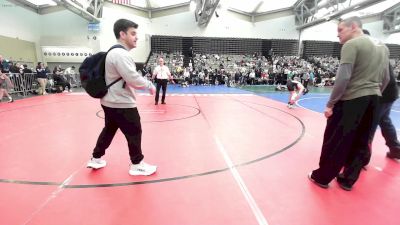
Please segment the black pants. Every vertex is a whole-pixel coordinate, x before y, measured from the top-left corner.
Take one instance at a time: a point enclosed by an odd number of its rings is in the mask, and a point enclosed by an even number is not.
[[[368,141],[371,129],[376,116],[376,111],[378,108],[378,96],[374,95],[372,96],[367,96],[345,101],[340,101],[333,107],[333,115],[328,118],[324,136],[319,165],[318,169],[313,171],[312,176],[316,181],[322,184],[327,184],[339,174],[340,170],[344,167],[343,178],[348,185],[352,185],[357,181],[365,160],[364,158],[368,155]]]
[[[66,86],[67,87],[69,91],[70,89],[71,91],[71,87],[70,83],[66,82],[67,83],[62,84],[65,90]]]
[[[309,82],[308,78],[307,80],[302,80],[303,85],[306,90]]]
[[[54,81],[58,84],[56,85],[60,85],[63,87],[64,91],[67,86],[69,91],[70,89],[71,91],[71,84],[65,79],[61,76],[59,75],[54,75],[53,80],[54,78]]]
[[[162,97],[161,102],[163,103],[165,102],[165,98],[167,87],[168,79],[157,79],[156,94],[155,98],[155,102],[158,103],[159,99],[159,93],[162,86]]]
[[[119,128],[125,136],[127,140],[128,144],[130,159],[133,164],[137,164],[141,162],[144,157],[142,153],[141,146],[141,140],[142,132],[140,118],[137,108],[111,108],[101,105],[104,111],[105,117],[105,126],[99,136],[97,142],[95,149],[94,147],[93,156],[95,158],[100,158],[105,154],[105,150],[109,147],[116,132]]]

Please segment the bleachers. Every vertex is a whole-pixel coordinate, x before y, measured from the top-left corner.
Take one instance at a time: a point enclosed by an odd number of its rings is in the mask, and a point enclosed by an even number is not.
[[[336,42],[326,41],[318,41],[306,40],[308,41],[303,41],[303,50],[302,54],[303,58],[307,58],[315,56],[331,56],[338,57],[339,54],[340,56],[340,50],[337,48],[342,48],[337,44],[340,44]]]
[[[271,42],[272,42],[271,46],[273,50],[274,55],[285,56],[289,56],[298,55],[298,48],[299,48],[298,44],[298,40],[280,39],[272,39]]]
[[[298,40],[278,39],[273,39],[269,40],[265,39],[243,38],[227,38],[205,37],[186,37],[166,36],[152,35],[151,40],[152,52],[175,52],[188,53],[188,48],[192,47],[194,52],[208,54],[232,54],[230,55],[251,54],[261,52],[265,57],[270,48],[274,48],[274,54],[281,55],[297,55],[298,49]]]

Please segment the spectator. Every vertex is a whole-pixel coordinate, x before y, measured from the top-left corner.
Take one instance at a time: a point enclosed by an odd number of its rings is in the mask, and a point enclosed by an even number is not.
[[[10,103],[14,102],[13,98],[11,96],[8,92],[9,89],[14,87],[11,81],[8,76],[0,71],[0,103],[4,95],[8,97],[9,101],[7,102]]]
[[[65,78],[62,73],[62,70],[60,66],[56,66],[53,71],[53,78],[56,84],[62,88],[61,91],[67,90],[65,89],[68,88],[68,92],[72,92],[71,85]]]
[[[338,23],[338,35],[340,42],[343,46],[341,50],[341,60],[337,75],[337,79],[328,102],[324,113],[327,120],[319,164],[319,168],[313,171],[309,175],[309,179],[322,188],[328,188],[328,184],[336,177],[340,187],[345,190],[350,191],[358,178],[365,161],[365,157],[368,151],[368,142],[373,120],[376,115],[376,110],[381,92],[386,86],[389,80],[389,73],[388,69],[389,61],[389,49],[384,45],[375,43],[367,36],[363,34],[361,19],[358,17],[351,17]],[[342,173],[339,172],[343,169]]]
[[[47,84],[48,80],[47,79],[47,75],[46,70],[43,63],[41,62],[39,62],[36,68],[37,78],[38,82],[40,86],[38,90],[38,94],[41,95],[45,95],[47,94],[46,89]]]

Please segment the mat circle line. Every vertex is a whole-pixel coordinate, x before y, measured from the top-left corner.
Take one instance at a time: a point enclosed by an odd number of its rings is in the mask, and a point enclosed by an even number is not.
[[[20,184],[37,185],[58,186],[62,188],[80,189],[81,188],[91,188],[110,187],[127,186],[145,184],[158,183],[185,179],[197,177],[214,174],[230,170],[229,166],[225,168],[208,171],[201,173],[194,174],[154,180],[139,181],[133,182],[112,183],[94,184],[85,184],[69,185],[65,185],[61,182],[43,182],[22,180],[0,179],[0,183],[11,183]],[[300,141],[303,137],[305,133],[305,126],[301,119],[294,115],[278,108],[257,103],[247,102],[248,103],[259,105],[279,111],[288,115],[296,119],[300,124],[302,128],[299,136],[293,142],[286,146],[270,154],[260,157],[256,159],[241,163],[237,163],[232,167],[240,167],[252,164],[272,157],[285,151],[289,149]]]

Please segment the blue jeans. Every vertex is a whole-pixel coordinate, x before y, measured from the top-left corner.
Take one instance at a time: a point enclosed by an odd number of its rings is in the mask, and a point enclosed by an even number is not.
[[[382,134],[385,140],[387,145],[391,151],[394,150],[399,149],[400,151],[400,142],[399,142],[397,137],[396,128],[394,127],[390,118],[390,114],[393,103],[394,102],[389,102],[391,103],[380,103],[380,105],[378,111],[378,123],[375,123],[371,129],[370,142],[372,142],[374,136],[378,125],[380,126]]]

